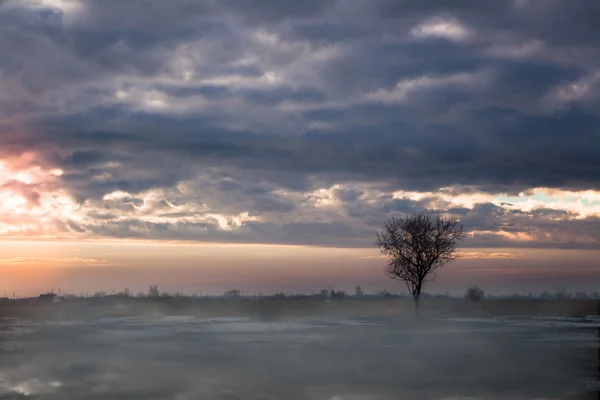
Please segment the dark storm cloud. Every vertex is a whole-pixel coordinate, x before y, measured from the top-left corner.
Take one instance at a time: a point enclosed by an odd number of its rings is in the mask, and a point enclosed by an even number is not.
[[[109,2],[96,0],[77,3],[1,2],[0,11],[0,145],[12,154],[35,150],[40,164],[63,169],[61,182],[79,204],[94,203],[96,221],[108,221],[99,210],[103,196],[119,190],[133,195],[154,190],[166,190],[171,204],[203,204],[219,214],[232,216],[247,212],[261,221],[247,221],[246,232],[220,232],[213,222],[191,222],[181,225],[143,221],[135,214],[126,222],[76,225],[97,233],[117,236],[144,235],[159,237],[199,237],[196,231],[206,229],[202,239],[248,234],[255,241],[291,242],[285,229],[295,230],[297,243],[321,243],[326,232],[338,246],[372,234],[372,228],[390,214],[437,208],[427,202],[391,197],[396,190],[429,192],[459,184],[456,195],[472,193],[518,193],[537,186],[571,190],[600,189],[600,100],[599,5],[594,1],[536,3],[528,0],[499,2],[461,1],[309,1],[289,3],[274,1],[147,1]],[[485,201],[473,207],[449,205],[442,209],[462,216],[473,230],[499,231],[510,214],[503,208]],[[306,193],[340,184],[333,192],[340,214],[306,214],[317,200]],[[533,225],[523,225],[522,233],[569,223],[551,211],[533,210]],[[368,192],[354,185],[376,184],[384,193],[371,202],[364,199]],[[580,236],[593,237],[594,221],[573,226]],[[269,215],[289,214],[287,220],[275,226]],[[183,183],[188,186],[185,195],[174,189]],[[369,231],[354,229],[363,220]],[[144,207],[132,203],[127,210]]]
[[[596,155],[600,150],[594,136],[600,127],[600,120],[593,115],[574,111],[570,113],[542,118],[501,110],[486,110],[473,114],[470,123],[487,125],[479,136],[476,130],[468,131],[449,126],[419,127],[412,125],[402,125],[394,136],[393,127],[386,127],[383,121],[379,132],[373,127],[349,127],[348,131],[311,134],[293,138],[280,135],[237,132],[213,126],[201,126],[207,121],[177,118],[154,120],[151,128],[142,115],[139,125],[140,133],[130,135],[110,132],[82,132],[41,139],[47,142],[63,143],[61,150],[72,148],[72,153],[66,155],[60,165],[64,169],[75,167],[83,180],[88,180],[80,167],[91,167],[100,159],[107,161],[124,161],[128,165],[151,168],[159,158],[162,164],[187,175],[186,171],[195,164],[252,169],[270,174],[270,170],[286,171],[290,174],[322,174],[332,182],[350,177],[368,181],[372,177],[392,181],[399,187],[409,190],[433,190],[449,184],[499,185],[503,190],[518,191],[533,187],[551,187],[573,189],[600,188],[597,173],[600,169]],[[166,185],[176,184],[177,176],[173,176],[173,180],[162,182]],[[144,131],[145,127],[155,130],[164,129],[165,133]],[[130,117],[128,125],[135,126],[138,122]],[[41,141],[31,145],[47,146]]]

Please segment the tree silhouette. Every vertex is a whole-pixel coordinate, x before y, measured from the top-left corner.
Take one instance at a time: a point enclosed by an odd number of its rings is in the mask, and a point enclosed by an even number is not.
[[[361,286],[355,286],[354,290],[355,296],[359,297],[364,296],[364,292]]]
[[[149,287],[148,296],[146,297],[151,298],[158,299],[160,295],[160,292],[157,285],[152,285]]]
[[[465,294],[465,298],[471,301],[481,301],[485,296],[485,291],[474,284],[473,286],[469,287],[466,292]]]
[[[241,297],[241,290],[237,289],[231,289],[233,290],[229,290],[224,293],[224,296],[230,298],[237,298]]]
[[[457,243],[464,237],[463,227],[455,217],[434,216],[423,213],[418,213],[402,218],[393,217],[385,223],[382,231],[377,233],[377,238],[376,242],[382,254],[390,258],[384,272],[392,279],[404,281],[415,302],[415,307],[418,308],[420,296],[425,283],[435,279],[435,271],[445,264],[454,261],[457,256]]]

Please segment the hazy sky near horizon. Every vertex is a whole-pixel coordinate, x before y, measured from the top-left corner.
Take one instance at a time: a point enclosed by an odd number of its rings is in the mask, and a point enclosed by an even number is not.
[[[73,291],[118,289],[149,273],[147,283],[173,282],[171,290],[188,290],[185,282],[214,282],[204,291],[221,290],[228,278],[253,290],[305,290],[325,284],[384,284],[373,244],[374,234],[387,218],[420,210],[458,216],[468,232],[463,248],[470,256],[452,266],[443,279],[452,289],[471,266],[489,270],[472,273],[471,282],[481,278],[489,288],[524,288],[529,276],[539,276],[538,288],[561,283],[574,289],[597,282],[600,258],[592,256],[600,247],[600,1],[491,1],[309,0],[298,2],[263,0],[127,0],[0,0],[0,267],[10,278],[0,289],[29,291],[65,284]],[[541,265],[555,272],[547,276],[535,269]],[[508,279],[505,268],[521,268]]]
[[[407,293],[405,286],[398,282],[387,279],[382,272],[383,261],[374,248],[332,248],[284,245],[230,244],[127,240],[61,241],[5,241],[0,244],[2,280],[0,284],[0,296],[31,296],[51,290],[56,292],[91,295],[99,290],[108,293],[123,291],[126,287],[134,294],[140,291],[147,292],[149,284],[157,284],[162,291],[216,295],[238,287],[247,294],[284,292],[289,293],[315,293],[324,288],[351,291],[358,285],[371,294],[383,289]],[[549,291],[553,293],[557,288],[595,292],[600,284],[600,269],[597,264],[600,251],[592,250],[489,248],[462,249],[460,260],[439,270],[436,281],[427,286],[427,292],[460,295],[469,285],[476,284],[494,294],[521,293]]]

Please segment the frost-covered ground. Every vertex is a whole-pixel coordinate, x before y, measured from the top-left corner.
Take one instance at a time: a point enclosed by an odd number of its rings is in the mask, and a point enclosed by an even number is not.
[[[305,399],[310,400],[409,399],[563,399],[585,388],[580,369],[596,355],[590,342],[599,321],[552,318],[445,318],[419,319],[383,317],[345,318],[296,318],[274,321],[246,318],[161,317],[157,318],[120,318],[85,321],[36,322],[16,319],[9,321],[10,330],[1,332],[3,353],[0,358],[0,399],[38,398],[43,399]]]

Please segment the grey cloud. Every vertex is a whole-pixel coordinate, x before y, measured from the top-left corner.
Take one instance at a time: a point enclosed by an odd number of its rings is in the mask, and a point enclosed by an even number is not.
[[[295,207],[294,203],[281,201],[280,200],[268,197],[258,197],[254,199],[251,209],[257,212],[280,213],[288,213],[293,211]]]
[[[299,103],[317,104],[322,102],[326,99],[326,95],[322,92],[316,89],[308,87],[301,87],[292,89],[288,88],[284,88],[267,92],[263,90],[250,90],[240,93],[246,102],[253,104],[273,106],[284,101],[291,101]]]
[[[503,221],[507,215],[505,209],[490,203],[476,205],[472,210],[470,210],[461,218],[461,222],[472,230],[498,231],[506,222]]]
[[[361,193],[355,189],[337,189],[336,192],[337,197],[343,201],[347,202],[356,200]]]
[[[42,164],[63,169],[62,184],[79,203],[101,201],[103,195],[118,190],[137,194],[151,189],[172,190],[183,181],[193,186],[191,194],[171,196],[173,203],[209,201],[214,211],[232,215],[247,212],[265,217],[263,222],[248,222],[248,231],[222,240],[295,241],[321,243],[326,233],[336,238],[328,241],[340,245],[365,241],[374,226],[391,214],[426,209],[424,203],[382,196],[372,205],[361,200],[362,190],[345,188],[336,192],[345,215],[330,212],[324,222],[304,214],[303,193],[341,183],[376,183],[389,192],[397,190],[431,191],[454,185],[469,185],[458,192],[517,193],[537,186],[575,190],[600,189],[600,117],[598,113],[598,28],[599,6],[593,1],[565,2],[549,1],[542,10],[531,1],[493,3],[465,0],[449,3],[438,1],[314,1],[289,3],[272,1],[145,1],[111,2],[86,0],[80,14],[54,8],[2,7],[0,11],[0,145],[10,153],[36,151]],[[491,203],[472,208],[449,207],[474,229],[536,231],[571,224],[565,221],[547,222],[561,213],[540,209],[529,215],[540,224],[531,225]],[[122,225],[88,228],[99,234],[192,237],[209,241],[232,233],[221,233],[212,225],[161,226],[132,220]],[[410,29],[433,18],[451,18],[472,34],[464,41],[432,37],[414,38]],[[589,225],[568,225],[578,237],[594,230],[592,219]],[[271,215],[289,215],[281,227],[269,219]],[[294,218],[315,220],[294,227]],[[94,219],[108,221],[105,214],[97,210]],[[291,193],[287,199],[278,190]],[[363,224],[366,230],[351,228]]]
[[[395,19],[424,18],[433,15],[454,15],[472,26],[504,31],[518,37],[534,37],[561,44],[566,43],[588,44],[590,41],[597,45],[597,27],[594,21],[600,14],[600,8],[595,0],[586,0],[570,4],[566,4],[559,0],[551,0],[542,7],[535,1],[528,0],[491,3],[479,2],[475,0],[464,0],[448,3],[438,0],[423,1],[418,4],[408,1],[399,1],[383,0],[375,2],[377,15],[381,18]],[[569,34],[562,34],[568,30]]]
[[[219,99],[230,98],[234,95],[230,89],[227,86],[215,85],[183,86],[179,85],[158,85],[156,88],[170,95],[177,97],[186,97],[199,95],[207,99]],[[256,76],[260,76],[259,72]]]
[[[230,13],[241,16],[244,20],[259,23],[271,22],[284,20],[289,18],[302,19],[317,17],[336,2],[333,0],[311,0],[300,2],[295,2],[292,4],[286,4],[276,0],[258,1],[227,0],[218,3],[217,7]]]

